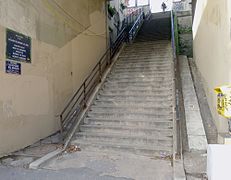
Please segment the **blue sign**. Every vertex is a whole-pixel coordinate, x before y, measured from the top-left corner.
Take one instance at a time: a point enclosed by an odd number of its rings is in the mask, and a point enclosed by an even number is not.
[[[21,64],[16,62],[8,61],[5,62],[6,73],[15,74],[21,75]]]
[[[20,33],[7,29],[6,32],[6,58],[11,60],[15,60],[17,61],[31,63],[31,38]]]

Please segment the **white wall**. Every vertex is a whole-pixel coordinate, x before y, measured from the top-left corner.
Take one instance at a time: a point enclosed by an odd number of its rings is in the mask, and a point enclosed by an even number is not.
[[[228,120],[218,115],[216,108],[217,104],[217,98],[213,88],[224,85],[231,85],[231,19],[231,4],[230,0],[209,0],[205,1],[197,0],[198,4],[195,13],[196,14],[193,26],[194,44],[194,58],[201,74],[203,79],[204,89],[205,89],[208,101],[214,120],[219,132],[228,132]]]

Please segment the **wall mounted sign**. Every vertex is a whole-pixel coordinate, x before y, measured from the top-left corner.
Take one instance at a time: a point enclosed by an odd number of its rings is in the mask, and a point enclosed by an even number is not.
[[[21,64],[17,62],[8,61],[8,59],[5,63],[6,73],[15,74],[21,75]]]
[[[29,63],[31,63],[31,38],[20,33],[7,29],[6,32],[6,58],[12,60]]]

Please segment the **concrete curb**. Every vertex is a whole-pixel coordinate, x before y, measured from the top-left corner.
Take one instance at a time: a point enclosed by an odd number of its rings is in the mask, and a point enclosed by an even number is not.
[[[58,149],[52,152],[51,152],[44,156],[36,160],[29,164],[29,169],[38,169],[44,164],[50,160],[56,157],[64,152],[67,148],[75,132],[79,126],[81,122],[88,110],[90,106],[98,92],[105,81],[107,76],[110,72],[113,66],[117,60],[119,56],[125,45],[124,43],[121,48],[117,54],[114,57],[112,61],[112,63],[106,71],[102,78],[101,82],[97,85],[94,91],[90,97],[87,103],[87,107],[81,114],[78,120],[78,121],[70,134],[65,141],[64,146],[62,149]]]
[[[200,110],[196,93],[189,66],[188,60],[186,56],[179,56],[180,74],[181,78],[182,90],[184,102],[185,115],[187,134],[188,143],[189,147],[189,151],[197,151],[206,152],[207,146],[207,140],[205,132],[202,118],[200,112]]]
[[[173,179],[176,180],[186,180],[186,175],[185,173],[183,160],[175,160],[174,163],[174,170],[173,168],[174,175]]]
[[[64,151],[64,149],[58,149],[54,151],[50,153],[49,153],[41,158],[37,159],[37,160],[32,162],[32,163],[29,164],[29,169],[38,169],[41,165],[45,163],[49,160],[55,157],[56,157]]]

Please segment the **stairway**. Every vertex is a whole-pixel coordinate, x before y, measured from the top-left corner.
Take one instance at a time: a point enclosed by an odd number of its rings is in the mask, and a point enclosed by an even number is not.
[[[150,18],[143,23],[141,30],[140,30],[136,39],[136,42],[143,42],[159,40],[170,40],[171,38],[171,12],[161,12],[159,13],[153,13]]]
[[[75,133],[71,144],[79,146],[82,149],[93,151],[97,151],[124,152],[153,157],[168,157],[172,155],[173,143],[173,71],[173,62],[171,42],[167,40],[158,41],[138,42],[126,46],[114,65],[112,70],[105,81],[84,120],[84,122],[80,127],[80,131]]]

